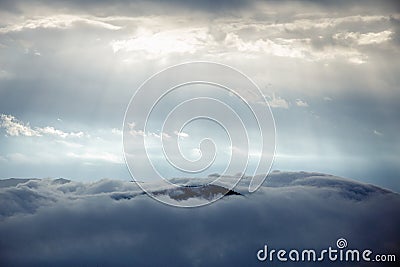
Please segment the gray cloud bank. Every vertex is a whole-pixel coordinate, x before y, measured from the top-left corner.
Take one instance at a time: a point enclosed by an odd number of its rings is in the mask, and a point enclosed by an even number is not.
[[[173,208],[159,203],[142,194],[134,183],[114,180],[103,180],[93,183],[85,183],[46,179],[25,181],[1,180],[0,201],[0,265],[5,266],[168,266],[253,266],[267,264],[256,261],[256,252],[266,244],[272,248],[297,249],[311,248],[320,249],[335,245],[336,240],[341,237],[347,238],[349,248],[370,249],[376,253],[387,253],[399,255],[400,240],[399,217],[400,199],[398,194],[370,185],[328,175],[301,172],[297,173],[273,172],[260,190],[253,194],[244,196],[234,195],[226,197],[209,206],[192,209]],[[245,180],[235,190],[244,193],[247,188]],[[302,262],[283,264],[287,266],[308,266]],[[114,198],[126,194],[134,198]],[[363,266],[362,263],[345,264],[353,266]],[[183,183],[189,182],[181,179]]]

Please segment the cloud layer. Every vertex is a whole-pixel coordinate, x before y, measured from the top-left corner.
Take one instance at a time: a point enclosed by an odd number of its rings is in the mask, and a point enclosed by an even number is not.
[[[351,248],[370,249],[377,253],[390,253],[399,255],[399,218],[400,195],[370,185],[318,173],[291,173],[273,172],[260,190],[253,194],[245,196],[228,196],[211,205],[193,209],[173,208],[159,203],[140,193],[132,198],[111,198],[116,194],[135,194],[140,192],[133,183],[109,180],[88,184],[58,180],[31,180],[13,187],[10,183],[1,189],[2,199],[0,229],[1,265],[60,266],[82,265],[145,266],[165,265],[182,266],[254,266],[260,264],[256,258],[256,253],[265,244],[277,248],[324,248],[334,245],[339,236],[346,238]],[[247,189],[244,182],[236,190]],[[359,262],[353,266],[362,266]]]

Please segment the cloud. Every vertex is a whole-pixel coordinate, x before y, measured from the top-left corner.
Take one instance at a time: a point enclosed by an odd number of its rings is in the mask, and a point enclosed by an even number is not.
[[[159,139],[162,137],[166,139],[168,139],[171,137],[168,133],[164,132],[161,134],[153,132],[148,132],[146,133],[142,130],[141,129],[137,130],[135,129],[136,125],[134,122],[127,124],[129,129],[128,133],[133,136],[140,136],[152,138]],[[151,139],[147,139],[147,140],[151,142]],[[185,133],[183,133],[183,135],[188,135]],[[181,136],[184,137],[188,137],[186,136]],[[122,132],[121,133],[122,135]]]
[[[317,62],[320,61],[343,61],[353,64],[362,64],[367,62],[369,58],[369,52],[364,49],[366,45],[380,46],[384,47],[392,37],[393,31],[390,25],[391,17],[382,15],[367,16],[357,15],[322,16],[315,13],[305,13],[298,16],[294,16],[289,19],[285,17],[285,22],[279,23],[274,22],[267,19],[261,21],[246,19],[248,20],[221,19],[220,23],[213,26],[214,32],[218,27],[221,32],[228,32],[223,41],[224,46],[230,48],[232,53],[238,53],[262,54]],[[371,29],[374,25],[386,25],[383,27],[376,27],[381,31],[373,32],[364,32],[363,24],[371,25]],[[352,32],[348,31],[349,28],[360,30]]]
[[[64,29],[71,28],[75,24],[80,22],[85,23],[92,26],[99,27],[110,30],[118,30],[122,28],[102,21],[100,17],[82,17],[74,15],[55,15],[53,16],[43,17],[39,17],[31,19],[24,20],[23,22],[9,25],[0,28],[0,34],[3,34],[15,32],[19,32],[25,30],[32,30],[40,28],[47,29],[55,29],[53,28]]]
[[[145,134],[143,130],[136,130],[134,129],[136,126],[135,122],[130,122],[132,123],[128,123],[129,133],[130,135],[135,136],[145,136]]]
[[[289,107],[289,102],[284,99],[278,96],[275,96],[275,94],[273,94],[272,97],[268,97],[267,101],[270,107],[273,108],[281,108],[288,109]]]
[[[224,42],[227,47],[233,48],[240,52],[244,52],[253,53],[262,52],[276,56],[284,57],[297,58],[305,58],[308,50],[307,47],[310,40],[308,39],[295,39],[277,38],[272,40],[270,39],[259,39],[255,41],[246,41],[244,40],[234,33],[228,33],[226,38]]]
[[[23,136],[34,137],[34,136],[38,137],[46,135],[49,136],[53,136],[61,138],[76,137],[80,138],[86,135],[82,132],[72,132],[68,133],[57,129],[51,126],[41,127],[35,127],[33,130],[29,124],[30,123],[25,123],[20,121],[11,115],[1,114],[0,117],[0,128],[4,128],[7,134],[11,136]]]
[[[184,132],[182,132],[174,131],[174,134],[179,137],[181,138],[185,138],[189,137],[189,134],[188,134]]]
[[[301,99],[296,99],[296,102],[295,102],[298,107],[307,107],[309,106],[308,103]]]
[[[383,133],[379,132],[381,131],[374,130],[373,133],[378,136],[383,136]]]
[[[342,25],[340,24],[353,23],[367,23],[378,22],[384,20],[389,20],[389,16],[377,15],[359,15],[343,16],[324,16],[313,18],[308,18],[296,19],[292,21],[284,23],[277,23],[271,26],[277,28],[282,31],[287,30],[292,30],[290,31],[299,30],[306,30],[322,28],[325,29],[329,28],[333,28]]]
[[[41,134],[37,131],[32,129],[29,124],[24,124],[24,123],[17,120],[14,116],[10,115],[1,114],[0,117],[0,127],[5,129],[7,134],[11,136],[21,136],[19,135],[26,136],[41,136]]]
[[[176,29],[173,29],[155,32],[145,29],[139,29],[134,37],[124,40],[113,40],[110,44],[115,54],[116,53],[121,51],[132,52],[143,52],[147,54],[149,58],[158,58],[169,54],[176,53],[183,54],[196,52],[201,49],[205,48],[209,41],[209,36],[206,28],[180,28]]]
[[[121,136],[122,136],[123,132],[119,129],[115,128],[112,128],[111,132],[116,135]]]
[[[173,265],[178,266],[257,266],[256,252],[266,244],[272,248],[298,249],[309,248],[321,249],[334,246],[339,237],[346,238],[350,248],[370,249],[376,253],[398,254],[400,217],[398,213],[400,199],[399,195],[370,185],[318,173],[295,173],[273,172],[258,192],[246,196],[232,195],[205,207],[193,209],[174,208],[161,204],[142,194],[134,183],[114,180],[104,180],[89,184],[48,179],[27,181],[20,184],[1,188],[0,212],[2,216],[0,223],[0,248],[2,252],[1,265],[29,266],[67,266],[84,264],[88,266],[104,265],[141,266]],[[117,198],[123,195],[137,194],[132,198]],[[295,266],[299,264],[286,262],[284,266]],[[354,266],[362,266],[362,262],[353,262]]]
[[[63,138],[70,137],[82,137],[86,135],[82,132],[73,132],[67,133],[50,126],[47,126],[43,128],[35,128],[41,133],[47,135],[51,135]]]
[[[141,26],[136,28],[133,36],[118,39],[114,39],[109,43],[115,53],[121,53],[126,56],[134,52],[137,56],[124,60],[131,61],[139,56],[148,59],[158,59],[173,55],[197,55],[198,53],[219,55],[225,57],[230,57],[237,54],[251,58],[260,54],[297,59],[302,59],[308,61],[344,60],[353,64],[364,64],[369,57],[362,48],[366,45],[374,45],[383,44],[390,40],[393,33],[390,27],[390,16],[377,15],[373,16],[365,16],[359,15],[330,17],[310,16],[311,18],[296,19],[296,15],[283,23],[275,23],[271,21],[258,21],[254,19],[237,19],[222,17],[214,22],[212,27],[200,27],[196,24],[188,27],[185,25],[174,23],[169,20],[162,22],[163,18],[155,17],[152,22],[145,18],[141,18]],[[366,23],[374,25],[383,22],[387,25],[383,31],[364,33],[362,26]],[[348,25],[361,31],[351,32],[343,30]],[[130,22],[133,18],[121,17],[119,19]],[[114,21],[112,17],[107,19]]]
[[[349,41],[355,43],[359,45],[365,45],[378,44],[389,41],[390,40],[393,33],[393,32],[389,30],[385,30],[385,31],[375,33],[373,32],[366,33],[354,32],[344,32],[338,33],[333,36],[334,39],[339,40],[344,40]]]

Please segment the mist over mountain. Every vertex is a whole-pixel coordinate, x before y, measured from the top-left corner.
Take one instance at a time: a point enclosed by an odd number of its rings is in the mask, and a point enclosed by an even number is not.
[[[320,249],[335,245],[337,238],[346,238],[350,248],[370,249],[376,253],[389,253],[399,255],[400,195],[385,189],[351,180],[319,173],[295,172],[272,172],[259,190],[251,194],[246,191],[249,180],[245,178],[225,197],[209,205],[198,208],[176,208],[158,202],[148,196],[133,182],[105,179],[91,183],[76,182],[65,179],[55,179],[0,180],[0,187],[0,255],[0,266],[69,266],[74,265],[97,266],[149,266],[164,265],[183,266],[255,266],[261,264],[256,257],[256,252],[265,245],[276,248],[311,248]],[[226,191],[223,184],[201,187],[195,186],[208,180],[179,178],[173,181],[184,185],[183,190],[176,190],[169,188],[155,189],[153,193],[180,202],[194,202],[200,198],[213,198]],[[285,266],[307,266],[307,263],[285,262]],[[351,266],[364,266],[362,262],[345,263]],[[369,262],[367,266],[380,266]],[[324,262],[325,265],[341,263]]]

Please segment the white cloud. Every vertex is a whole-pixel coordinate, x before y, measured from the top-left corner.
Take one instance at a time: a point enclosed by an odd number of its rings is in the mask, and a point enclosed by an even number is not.
[[[122,131],[120,129],[114,128],[111,130],[112,134],[120,136],[122,136]]]
[[[46,135],[51,135],[63,138],[70,137],[83,137],[85,134],[82,132],[72,132],[68,133],[54,128],[55,127],[45,126],[47,127],[39,128],[34,128],[39,132]]]
[[[230,48],[231,53],[239,52],[243,53],[247,56],[252,55],[256,55],[260,53],[265,53],[265,54],[279,57],[294,58],[302,59],[308,61],[314,62],[339,59],[355,64],[362,64],[366,62],[369,57],[356,49],[358,48],[338,45],[332,46],[327,46],[322,49],[315,49],[312,45],[311,38],[302,38],[292,39],[286,38],[258,39],[254,41],[252,40],[247,40],[234,33],[229,33],[225,39],[224,44],[225,46]]]
[[[65,132],[61,130],[56,129],[51,126],[39,127],[31,128],[30,124],[22,122],[16,119],[13,115],[0,114],[0,128],[4,128],[7,134],[11,136],[25,136],[32,137],[34,136],[38,137],[46,135],[49,136],[53,136],[61,138],[74,137],[80,138],[86,135],[82,132]]]
[[[143,130],[137,130],[135,129],[136,125],[135,121],[127,124],[129,129],[129,134],[133,136],[145,136],[145,134]]]
[[[379,44],[387,41],[391,39],[391,34],[392,36],[393,32],[389,30],[385,30],[385,31],[375,33],[375,32],[364,33],[356,32],[341,32],[334,35],[333,36],[334,39],[339,40],[344,40],[348,41],[361,45]]]
[[[110,43],[110,44],[115,54],[120,51],[133,52],[145,52],[149,58],[156,58],[167,54],[176,53],[193,53],[205,47],[210,40],[210,37],[207,32],[207,28],[185,28],[171,29],[155,32],[149,29],[140,28],[132,38],[127,39],[115,40]]]
[[[98,17],[88,16],[65,15],[53,15],[55,16],[42,17],[38,17],[31,19],[26,19],[21,22],[8,25],[0,28],[0,33],[4,33],[17,32],[29,29],[35,29],[40,28],[49,29],[54,28],[65,29],[70,28],[76,23],[81,22],[90,25],[103,28],[110,30],[117,30],[121,29],[121,27],[102,21],[102,19]]]
[[[383,136],[383,133],[377,130],[373,130],[373,133],[378,136]]]
[[[241,38],[235,33],[228,33],[226,38],[224,42],[227,47],[233,48],[240,52],[262,52],[276,56],[284,57],[299,58],[304,58],[307,51],[307,47],[310,40],[308,39],[294,39],[276,38],[272,40],[270,39],[259,39],[255,41],[246,41]]]
[[[348,59],[349,63],[352,63],[358,65],[366,63],[367,62],[366,58],[367,59],[364,55],[364,57],[354,56],[356,57],[349,57]]]
[[[307,102],[301,99],[297,99],[295,102],[297,106],[302,107],[307,107],[309,106]]]
[[[148,136],[158,138],[158,139],[162,137],[161,136],[166,139],[169,139],[171,136],[168,134],[164,132],[161,134],[162,135],[155,133],[149,133]]]
[[[288,30],[306,30],[322,28],[323,29],[328,28],[332,28],[344,23],[362,23],[375,22],[385,20],[389,20],[389,17],[385,16],[377,15],[368,16],[356,15],[355,16],[333,17],[329,17],[310,19],[299,19],[292,22],[273,25],[272,27],[277,27],[281,29],[281,31]]]
[[[145,134],[145,133],[142,134],[142,131],[137,131],[136,135],[142,135],[146,138],[146,141],[147,145],[153,144],[154,145],[157,147],[158,145],[158,143],[154,141],[162,139],[161,138],[161,136],[165,140],[169,139],[171,137],[169,134],[165,133],[160,134],[158,133],[153,132],[149,132]],[[134,135],[135,137],[135,134],[133,134]]]
[[[268,20],[262,22],[247,18],[219,20],[212,28],[228,33],[223,41],[224,47],[229,47],[231,53],[238,52],[245,52],[245,56],[261,52],[270,55],[282,57],[299,58],[308,61],[342,60],[352,64],[362,64],[367,62],[368,56],[367,52],[360,50],[359,45],[374,44],[382,43],[389,40],[393,32],[390,28],[390,17],[378,15],[370,16],[361,16],[361,15],[338,17],[329,17],[329,14],[323,15],[315,13],[303,15],[310,18],[296,19],[296,16],[284,23],[277,23]],[[343,28],[349,25],[355,28],[363,29],[366,23],[385,23],[386,29],[377,33],[372,32],[368,33],[351,33],[343,32]],[[348,40],[345,42],[330,42],[332,38],[336,40],[343,37],[351,38],[356,45],[348,46]],[[315,38],[319,38],[318,47],[315,46]],[[315,30],[315,34],[310,31]]]
[[[174,134],[181,138],[185,138],[189,137],[189,134],[188,134],[184,132],[182,132],[174,131]]]
[[[285,32],[292,27],[304,31],[313,27],[333,27],[345,22],[361,23],[365,21],[375,21],[383,18],[372,16],[368,17],[354,16],[351,17],[324,19],[296,20],[291,24],[271,24],[265,25],[256,21],[235,20],[227,22],[223,20],[216,22],[212,30],[204,27],[193,27],[189,28],[176,25],[155,25],[145,21],[143,26],[138,29],[133,37],[112,40],[110,44],[114,52],[131,52],[140,53],[148,59],[158,58],[175,53],[183,53],[194,54],[203,51],[212,51],[214,55],[228,56],[233,54],[242,53],[244,57],[262,53],[279,57],[300,58],[309,61],[331,60],[340,58],[356,64],[366,63],[367,56],[362,53],[355,47],[336,45],[327,46],[322,49],[314,49],[311,37],[288,38]],[[360,44],[376,42],[383,42],[392,32],[387,30],[377,34],[366,34],[360,36]],[[254,29],[257,30],[250,39],[239,30]],[[216,31],[227,32],[223,39],[219,39],[212,34]]]
[[[1,114],[0,117],[0,127],[5,129],[7,134],[11,136],[41,136],[41,134],[37,131],[32,129],[29,124],[30,123],[26,124],[16,119],[14,116],[10,115]]]
[[[273,94],[272,97],[268,97],[269,99],[267,101],[270,107],[273,108],[281,108],[288,109],[289,107],[289,102],[284,99],[278,96],[275,96],[275,94]]]

